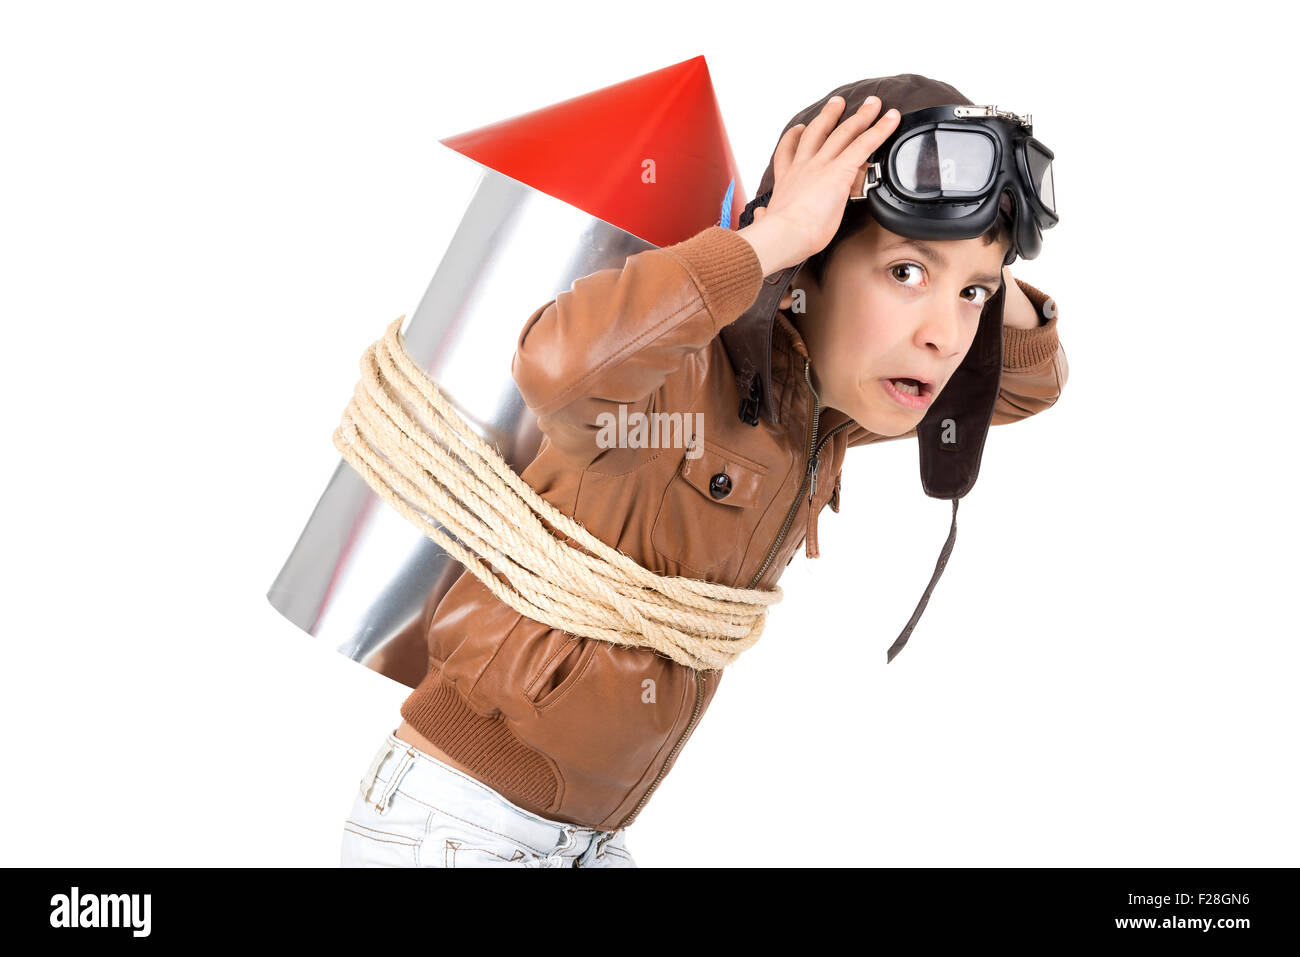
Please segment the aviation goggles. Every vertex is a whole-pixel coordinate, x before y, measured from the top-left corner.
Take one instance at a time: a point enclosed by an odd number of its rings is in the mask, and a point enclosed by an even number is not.
[[[1058,223],[1051,163],[1055,154],[1032,136],[1031,115],[1020,116],[993,106],[945,105],[913,111],[901,116],[897,130],[869,157],[861,195],[848,198],[867,201],[870,212],[885,229],[908,238],[946,240],[972,238],[983,234],[993,225],[1000,207],[1008,205],[1013,224],[1012,243],[1003,264],[1008,266],[1017,258],[1034,259],[1041,250],[1042,232]]]

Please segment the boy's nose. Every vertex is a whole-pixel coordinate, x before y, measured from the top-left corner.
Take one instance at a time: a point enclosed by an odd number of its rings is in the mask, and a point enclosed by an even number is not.
[[[953,309],[946,306],[936,306],[926,312],[922,325],[918,331],[918,335],[926,346],[932,346],[942,355],[946,357],[956,353],[960,348],[963,331],[960,307]]]

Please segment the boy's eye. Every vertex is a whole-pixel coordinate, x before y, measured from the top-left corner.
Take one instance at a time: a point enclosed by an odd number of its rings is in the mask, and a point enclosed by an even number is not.
[[[918,278],[924,276],[924,268],[914,263],[900,263],[890,267],[891,275],[903,285],[913,286],[917,283],[906,281],[906,274],[908,270],[915,270]],[[993,295],[995,291],[982,286],[969,286],[966,291],[975,291],[976,297],[968,300],[974,305],[983,306],[986,301]]]
[[[896,280],[900,280],[902,285],[916,285],[912,283],[905,282],[905,276],[900,279],[899,271],[916,270],[918,277],[924,273],[922,267],[914,263],[901,263],[894,266],[890,267],[891,274]]]

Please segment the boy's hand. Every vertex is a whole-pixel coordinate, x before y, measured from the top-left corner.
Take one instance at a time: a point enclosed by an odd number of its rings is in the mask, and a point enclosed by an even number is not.
[[[900,114],[893,108],[877,120],[881,104],[877,97],[869,97],[855,113],[836,125],[844,107],[844,99],[835,96],[809,124],[796,124],[781,137],[773,156],[774,185],[765,214],[740,231],[753,244],[766,276],[800,262],[825,248],[840,226],[851,189],[865,180],[865,160],[896,129]]]
[[[1004,266],[1002,272],[1006,293],[1005,295],[1003,325],[1024,329],[1037,328],[1042,323],[1033,304],[1013,278],[1009,268]]]

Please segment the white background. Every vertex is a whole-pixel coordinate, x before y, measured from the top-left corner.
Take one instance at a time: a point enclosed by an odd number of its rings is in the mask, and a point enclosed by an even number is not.
[[[954,555],[904,653],[887,667],[884,653],[915,607],[949,528],[950,505],[922,494],[914,442],[854,450],[844,468],[842,513],[822,513],[820,560],[796,559],[762,641],[728,671],[710,711],[627,837],[639,865],[1297,865],[1297,850],[1294,406],[1287,386],[1298,350],[1290,171],[1295,128],[1274,121],[1291,102],[1286,35],[1260,5],[1216,6],[940,4],[884,9],[858,4],[553,4],[227,3],[12,4],[1,14],[0,278],[5,369],[3,764],[4,865],[333,865],[357,782],[409,691],[298,631],[264,597],[339,460],[330,437],[357,378],[359,356],[394,316],[412,312],[441,258],[477,175],[437,140],[705,54],[749,199],[787,118],[838,84],[908,71],[948,80],[971,99],[1034,114],[1036,135],[1053,149],[1061,218],[1038,259],[1011,268],[1056,298],[1071,375],[1062,400],[1043,415],[992,433],[976,489],[961,502]]]

